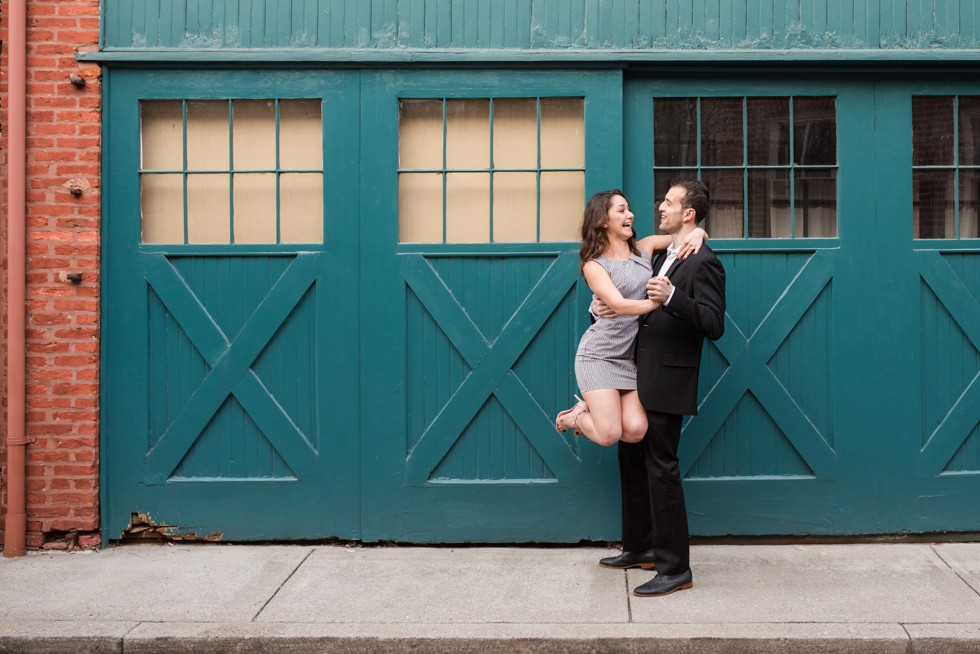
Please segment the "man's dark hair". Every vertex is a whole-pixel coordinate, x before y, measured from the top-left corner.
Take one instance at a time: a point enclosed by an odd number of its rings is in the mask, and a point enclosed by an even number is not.
[[[670,187],[678,186],[684,188],[686,192],[686,196],[684,202],[684,208],[691,208],[695,210],[696,216],[696,224],[700,224],[704,220],[708,213],[710,199],[708,190],[704,183],[694,178],[677,178],[670,181]]]

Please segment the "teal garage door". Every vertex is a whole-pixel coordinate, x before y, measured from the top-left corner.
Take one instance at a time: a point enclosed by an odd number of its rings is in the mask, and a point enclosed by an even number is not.
[[[706,345],[699,415],[687,421],[680,450],[694,534],[842,534],[977,529],[980,519],[974,498],[980,496],[977,384],[978,354],[976,329],[978,277],[976,162],[980,148],[976,99],[956,96],[965,90],[861,78],[845,82],[810,78],[806,83],[772,80],[738,83],[722,80],[637,80],[626,85],[626,179],[636,207],[653,206],[672,174],[698,174],[712,189],[712,209],[707,228],[728,272],[728,311],[724,338]]]
[[[336,536],[357,537],[359,528],[358,247],[357,139],[348,126],[357,124],[357,76],[322,74],[111,71],[107,102],[103,408],[104,513],[108,538],[118,538],[133,522],[166,525],[174,533],[215,534],[231,540]]]
[[[365,270],[363,323],[376,335],[364,352],[364,377],[371,381],[364,415],[365,469],[363,536],[418,542],[487,542],[572,541],[607,537],[618,529],[618,497],[614,488],[615,451],[596,448],[554,430],[554,414],[573,400],[572,354],[587,323],[587,290],[578,271],[578,230],[586,196],[621,182],[621,78],[619,73],[377,73],[364,77],[364,116],[365,168],[381,173],[365,184],[364,214],[380,219],[371,237],[379,265]]]
[[[103,511],[108,539],[120,537],[136,514],[179,531],[239,540],[336,537],[413,542],[567,542],[614,539],[620,534],[615,451],[554,432],[553,416],[576,392],[571,358],[587,322],[588,291],[577,269],[577,229],[586,196],[602,188],[624,187],[643,233],[649,231],[668,179],[677,174],[700,175],[712,188],[713,211],[706,226],[729,274],[725,337],[706,346],[699,415],[686,422],[681,454],[694,534],[845,534],[978,529],[980,485],[980,259],[976,241],[980,185],[980,102],[967,85],[876,79],[623,78],[621,71],[529,71],[197,72],[110,70],[107,94],[103,314]]]

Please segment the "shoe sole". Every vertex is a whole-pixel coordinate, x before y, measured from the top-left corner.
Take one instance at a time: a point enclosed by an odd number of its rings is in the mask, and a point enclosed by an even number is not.
[[[622,566],[617,566],[604,564],[600,563],[599,566],[609,569],[616,569],[618,570],[635,569],[652,570],[656,568],[656,563],[645,563]]]
[[[660,597],[668,595],[681,590],[691,589],[693,586],[693,582],[684,584],[665,592],[659,593],[639,593],[634,590],[633,594],[638,597]]]

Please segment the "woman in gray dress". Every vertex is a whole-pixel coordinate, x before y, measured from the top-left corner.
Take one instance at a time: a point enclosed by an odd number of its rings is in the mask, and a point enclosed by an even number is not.
[[[575,369],[578,387],[585,398],[556,416],[556,429],[560,432],[570,429],[601,445],[608,446],[620,441],[639,442],[647,430],[647,419],[636,390],[636,370],[633,347],[639,324],[638,317],[657,309],[659,304],[646,298],[646,285],[652,274],[651,252],[666,249],[671,243],[670,235],[653,235],[637,241],[632,226],[634,216],[623,193],[618,188],[594,194],[585,207],[582,230],[583,239],[580,251],[581,271],[593,293],[619,315],[611,318],[598,318],[582,336],[575,358]],[[707,234],[699,228],[681,246],[678,256],[682,258],[699,249]]]

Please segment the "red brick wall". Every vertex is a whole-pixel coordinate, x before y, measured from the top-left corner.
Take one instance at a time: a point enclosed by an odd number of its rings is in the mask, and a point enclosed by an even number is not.
[[[99,516],[98,492],[100,228],[101,95],[100,68],[75,61],[78,50],[94,51],[98,44],[99,0],[32,0],[28,1],[27,118],[27,433],[35,441],[27,447],[27,546],[60,547],[65,541],[65,532],[78,531],[84,544],[98,542]],[[3,44],[1,91],[4,101],[1,129],[6,136],[9,120],[6,109],[8,42],[7,38],[8,0],[2,1],[0,31]],[[73,74],[87,81],[81,89],[70,83]],[[81,283],[66,281],[69,273],[82,273]],[[6,199],[6,160],[2,160],[3,194]],[[76,198],[70,191],[74,185],[82,190]],[[6,263],[6,240],[2,247]]]

